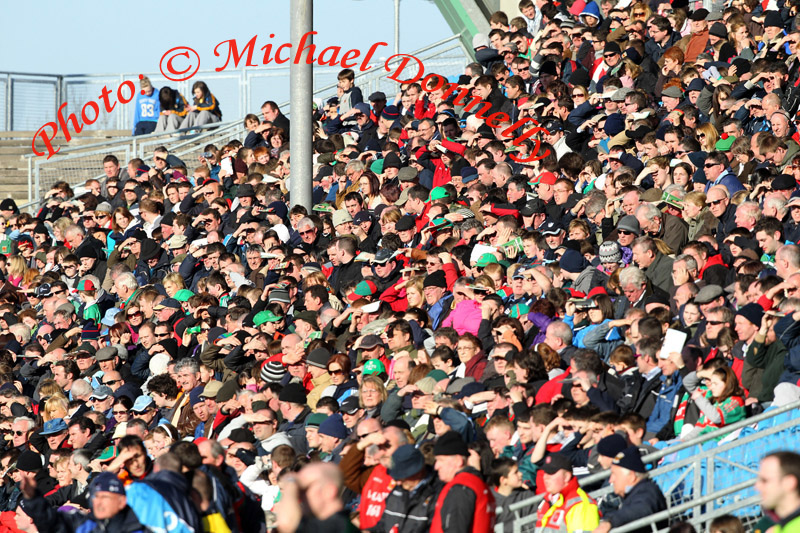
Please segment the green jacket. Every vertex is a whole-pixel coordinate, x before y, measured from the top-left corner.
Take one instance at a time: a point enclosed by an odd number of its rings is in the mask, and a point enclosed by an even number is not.
[[[752,386],[759,401],[763,403],[772,401],[774,397],[774,388],[779,383],[780,377],[784,369],[784,361],[787,350],[782,341],[778,340],[765,346],[765,338],[758,333],[748,349],[745,359],[745,367],[749,366],[753,368],[762,370],[760,384],[753,383]],[[743,383],[745,380],[746,368],[743,368]],[[748,386],[747,382],[742,384]]]

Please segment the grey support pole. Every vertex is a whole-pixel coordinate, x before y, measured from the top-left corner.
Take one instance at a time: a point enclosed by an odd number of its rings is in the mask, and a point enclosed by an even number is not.
[[[394,0],[394,17],[395,21],[394,30],[394,53],[395,55],[399,54],[399,46],[400,30],[399,26],[400,22],[400,0]]]
[[[307,64],[306,59],[311,52],[310,44],[312,40],[310,35],[306,42],[305,51],[299,59],[298,64],[292,62],[290,66],[290,95],[291,99],[290,110],[291,128],[290,147],[291,161],[290,184],[291,205],[302,205],[310,211],[312,207],[312,151],[313,128],[312,116],[313,94],[313,64]],[[293,51],[297,51],[304,35],[313,29],[313,0],[291,0],[290,37]]]

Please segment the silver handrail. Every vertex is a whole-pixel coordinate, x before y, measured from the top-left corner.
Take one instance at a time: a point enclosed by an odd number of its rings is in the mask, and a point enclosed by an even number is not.
[[[646,463],[654,463],[666,456],[703,443],[740,429],[777,416],[791,410],[800,408],[800,401],[776,408],[772,408],[760,414],[712,431],[688,441],[682,442],[647,455],[641,459]],[[602,471],[585,477],[580,480],[583,486],[592,485],[605,480],[610,476],[610,471]],[[537,504],[543,497],[537,496],[509,505],[509,511],[515,511],[523,507]],[[735,447],[738,440],[722,445],[716,449],[725,450]],[[651,475],[655,475],[660,472],[660,468],[651,471]],[[669,468],[672,463],[661,468]]]

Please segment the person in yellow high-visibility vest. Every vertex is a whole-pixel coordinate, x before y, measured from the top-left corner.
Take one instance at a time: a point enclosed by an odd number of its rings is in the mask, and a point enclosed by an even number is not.
[[[778,516],[777,524],[771,529],[777,533],[792,533],[800,531],[800,478],[798,474],[800,470],[800,456],[796,452],[782,451],[769,454],[762,459],[755,487],[761,498],[762,507]]]
[[[556,453],[547,456],[542,467],[544,474],[543,478],[546,494],[538,509],[537,531],[553,532],[557,531],[567,533],[593,531],[599,524],[599,514],[597,504],[584,490],[579,487],[577,480],[573,475],[571,461],[565,455]]]

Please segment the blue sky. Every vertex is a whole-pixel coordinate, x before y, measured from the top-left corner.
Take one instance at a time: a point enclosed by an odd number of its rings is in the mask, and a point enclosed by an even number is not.
[[[96,100],[105,85],[115,94],[121,73],[136,83],[138,74],[149,74],[156,89],[166,85],[176,88],[189,99],[191,83],[204,80],[220,103],[224,120],[236,120],[251,112],[258,112],[262,102],[269,99],[284,104],[289,98],[288,62],[277,70],[254,69],[249,84],[240,84],[238,73],[202,73],[225,66],[228,45],[220,46],[221,57],[214,57],[214,49],[220,42],[236,39],[240,51],[253,36],[257,35],[254,63],[260,65],[263,58],[262,46],[272,43],[274,54],[279,45],[289,42],[290,0],[263,0],[229,3],[180,0],[124,2],[103,2],[96,0],[36,3],[0,0],[0,6],[13,15],[0,34],[0,71],[52,75],[109,75],[104,77],[68,78],[63,99],[68,103],[67,112],[78,112],[87,101]],[[343,52],[355,48],[362,50],[358,62],[374,42],[384,41],[390,46],[380,48],[371,62],[379,64],[394,51],[394,0],[316,0],[314,18],[316,56],[327,46],[340,46]],[[453,35],[432,0],[400,0],[400,52],[408,53]],[[55,86],[27,82],[15,82],[13,129],[35,131],[45,122],[55,120]],[[182,84],[166,80],[159,74],[159,61],[167,51],[178,46],[192,47],[200,57],[200,74]],[[89,129],[127,129],[133,116],[133,105],[117,107],[112,113],[103,113]],[[315,89],[336,83],[336,74],[341,67],[315,67]],[[177,57],[174,64],[176,71],[189,66],[188,59]],[[334,89],[318,94],[319,98],[336,95]],[[5,123],[5,114],[0,107],[0,125]]]
[[[191,2],[184,0],[117,2],[78,0],[71,2],[15,2],[0,0],[5,12],[12,13],[0,35],[0,48],[3,52],[0,70],[48,74],[84,74],[156,71],[160,57],[168,50],[179,45],[195,48],[202,60],[201,68],[221,67],[224,61],[213,56],[214,45],[235,37],[242,45],[257,33],[261,44],[289,42],[289,0],[274,0],[242,2]],[[366,49],[375,41],[385,41],[390,44],[389,55],[393,49],[394,5],[393,0],[317,0],[315,4],[314,29],[319,32],[315,44],[319,46],[338,45],[348,49],[355,47]],[[400,6],[401,35],[400,52],[409,52],[452,34],[435,5],[428,0],[402,0]],[[274,39],[266,39],[270,33],[276,34]]]

